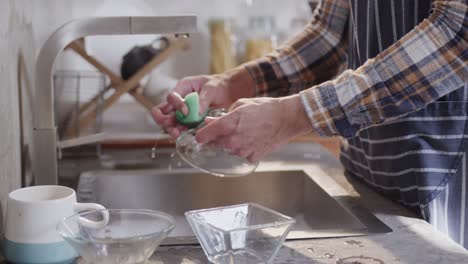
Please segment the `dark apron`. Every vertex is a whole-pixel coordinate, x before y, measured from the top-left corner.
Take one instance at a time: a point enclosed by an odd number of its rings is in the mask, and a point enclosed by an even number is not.
[[[356,177],[374,188],[386,196],[414,210],[440,230],[446,233],[455,241],[466,247],[468,243],[468,231],[464,227],[467,222],[468,214],[466,207],[467,202],[466,157],[468,131],[467,110],[468,85],[461,87],[433,103],[423,109],[396,120],[360,131],[357,137],[350,139],[343,145],[341,159],[347,175]],[[363,64],[367,59],[372,58],[391,45],[412,29],[425,18],[429,16],[429,12],[432,0],[350,0],[351,10],[349,26],[349,67],[354,69]]]

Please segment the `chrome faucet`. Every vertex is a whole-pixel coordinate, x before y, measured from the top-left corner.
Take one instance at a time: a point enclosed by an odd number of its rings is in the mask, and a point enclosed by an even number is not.
[[[159,34],[171,34],[184,35],[196,32],[197,23],[196,16],[163,16],[159,17],[101,17],[87,18],[70,21],[55,31],[49,38],[41,49],[36,64],[35,78],[36,82],[33,141],[33,174],[36,185],[41,185],[58,184],[57,160],[58,142],[57,130],[54,117],[54,91],[53,82],[54,62],[59,53],[72,42],[85,36],[102,35]]]

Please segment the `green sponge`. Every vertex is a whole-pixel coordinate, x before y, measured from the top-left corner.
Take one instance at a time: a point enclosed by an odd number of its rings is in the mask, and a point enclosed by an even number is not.
[[[199,97],[197,92],[193,92],[189,94],[184,98],[185,105],[186,104],[188,108],[188,111],[189,109],[188,115],[184,115],[181,111],[177,110],[175,114],[176,121],[181,124],[191,128],[197,127],[199,124],[203,122],[208,112],[207,110],[204,114],[199,114],[199,108],[200,110],[199,101]]]

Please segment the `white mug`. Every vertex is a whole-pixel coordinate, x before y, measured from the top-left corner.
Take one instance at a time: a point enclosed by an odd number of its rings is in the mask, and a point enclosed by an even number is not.
[[[49,263],[59,264],[72,263],[77,256],[76,252],[63,240],[56,230],[58,223],[64,218],[79,212],[89,210],[101,210],[106,208],[101,205],[92,203],[77,203],[75,191],[73,189],[63,186],[35,186],[16,190],[10,193],[7,200],[5,229],[4,252],[6,258],[9,262],[30,264]],[[107,224],[108,220],[108,213],[104,210],[103,216],[103,220],[99,222],[93,222],[86,219],[81,219],[83,225],[94,228],[98,228]]]

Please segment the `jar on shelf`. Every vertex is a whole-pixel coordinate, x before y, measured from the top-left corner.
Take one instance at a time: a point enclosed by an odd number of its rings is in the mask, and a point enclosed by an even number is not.
[[[259,16],[255,17],[251,17],[249,20],[248,27],[246,34],[245,47],[244,61],[248,61],[256,59],[265,55],[273,51],[277,45],[277,41],[275,21],[273,17],[263,16]]]
[[[210,69],[210,74],[216,74],[221,73],[236,66],[237,65],[236,56],[236,37],[234,31],[234,22],[229,20],[217,19],[209,21],[210,37],[211,48]]]

